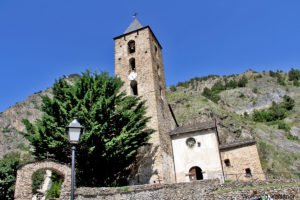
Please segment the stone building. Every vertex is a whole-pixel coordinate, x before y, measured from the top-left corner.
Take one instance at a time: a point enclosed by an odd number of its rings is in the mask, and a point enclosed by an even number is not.
[[[259,159],[256,147],[255,142],[247,142],[244,144],[231,144],[227,146],[219,145],[217,126],[215,122],[208,122],[186,127],[178,127],[174,114],[166,99],[166,88],[162,55],[162,47],[153,32],[149,26],[144,26],[135,18],[123,34],[114,38],[115,44],[115,75],[121,78],[124,82],[123,89],[127,94],[140,96],[144,100],[146,100],[147,114],[151,119],[147,126],[157,131],[151,136],[148,144],[141,149],[139,154],[138,165],[131,182],[133,184],[186,182],[198,179],[209,179],[218,178],[223,182],[224,178],[228,178],[227,173],[232,174],[243,174],[246,178],[258,173],[262,174],[262,170]],[[257,178],[264,179],[263,174]]]

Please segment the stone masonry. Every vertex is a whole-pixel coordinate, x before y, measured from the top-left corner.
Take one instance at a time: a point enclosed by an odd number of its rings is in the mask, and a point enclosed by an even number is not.
[[[17,172],[17,176],[15,190],[15,195],[14,199],[17,200],[31,200],[33,196],[32,191],[32,176],[36,171],[40,169],[51,170],[56,172],[64,177],[64,181],[62,185],[60,197],[61,200],[65,200],[69,199],[70,195],[71,170],[68,166],[50,161],[42,161],[40,162],[32,163],[22,166]]]
[[[164,184],[154,184],[134,186],[115,188],[78,188],[76,191],[76,200],[154,200],[152,199],[159,200],[248,200],[252,199],[255,200],[263,199],[262,197],[267,195],[275,200],[300,200],[300,180],[273,180],[265,181],[243,182],[235,182],[220,184],[218,179],[209,180],[195,181],[186,183]]]
[[[223,170],[225,175],[225,179],[230,180],[238,181],[239,180],[245,181],[254,180],[265,180],[265,176],[261,165],[258,152],[255,141],[248,141],[250,142],[238,143],[231,145],[230,144],[226,145],[221,145],[220,148],[221,155],[221,159],[223,166]],[[246,172],[246,168],[250,169],[251,174],[247,175]],[[229,160],[230,163],[229,166],[226,166],[225,160]]]

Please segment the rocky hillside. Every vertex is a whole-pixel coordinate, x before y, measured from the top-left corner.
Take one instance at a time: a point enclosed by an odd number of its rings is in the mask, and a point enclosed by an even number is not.
[[[288,73],[278,72],[269,72],[257,73],[250,70],[241,75],[197,77],[185,82],[170,87],[167,94],[169,102],[171,105],[178,121],[181,125],[193,123],[202,122],[212,118],[217,119],[220,138],[221,143],[230,143],[249,139],[256,138],[258,142],[259,151],[263,167],[269,176],[277,177],[296,178],[300,178],[300,89],[299,85],[300,75],[297,70],[296,77],[291,79]],[[22,122],[24,118],[34,121],[41,116],[40,108],[42,95],[51,95],[51,89],[34,94],[23,102],[16,104],[0,114],[0,158],[5,154],[11,151],[28,151],[30,148],[28,143],[24,138],[22,133],[24,129]],[[288,110],[284,110],[286,95],[292,98],[293,109]],[[275,113],[278,118],[270,118],[276,110],[283,112]],[[71,81],[77,75],[72,75],[69,80]]]
[[[6,110],[0,113],[0,159],[4,155],[12,151],[26,152],[31,149],[29,143],[23,136],[23,132],[25,131],[25,127],[22,122],[23,119],[27,119],[31,122],[33,122],[41,117],[42,114],[40,110],[41,105],[42,101],[42,96],[47,95],[51,95],[51,87],[49,89],[35,93],[22,102],[17,103]],[[73,79],[77,78],[80,75],[74,74],[64,78],[68,81],[73,83]]]
[[[221,143],[229,143],[254,138],[258,140],[258,146],[263,168],[271,177],[275,177],[300,178],[300,94],[299,79],[293,80],[289,80],[289,73],[277,72],[268,72],[258,73],[250,70],[241,75],[221,76],[212,75],[207,77],[200,77],[194,78],[186,82],[178,83],[177,86],[171,86],[168,92],[168,99],[173,109],[178,121],[181,125],[198,122],[202,122],[210,118],[217,119]],[[293,106],[292,110],[284,110],[283,105],[287,96],[291,97]],[[271,113],[268,119],[259,121],[257,116],[265,116],[265,113]],[[272,113],[283,110],[278,117],[273,119],[272,116],[278,116]],[[300,79],[300,71],[295,70],[299,75]]]

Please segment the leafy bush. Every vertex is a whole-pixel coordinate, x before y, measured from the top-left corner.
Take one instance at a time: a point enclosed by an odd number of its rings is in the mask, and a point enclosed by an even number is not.
[[[242,98],[244,98],[246,96],[242,93],[240,93],[239,97]]]
[[[292,98],[286,95],[285,95],[282,102],[278,104],[274,102],[273,102],[271,107],[267,109],[259,110],[261,111],[255,110],[254,109],[253,117],[252,117],[254,121],[261,122],[269,122],[283,119],[287,116],[287,112],[293,109],[295,102]]]
[[[238,85],[238,83],[234,80],[230,80],[229,82],[225,84],[225,87],[228,89],[233,89],[237,87]]]
[[[40,189],[45,177],[45,170],[41,169],[39,170],[37,170],[32,176],[32,194],[36,194],[38,189]]]
[[[257,94],[258,93],[258,89],[256,87],[252,89],[252,92]]]
[[[289,81],[294,81],[295,80],[299,81],[300,79],[300,70],[296,69],[294,69],[292,68],[288,73]]]
[[[63,182],[63,178],[59,175],[55,173],[52,173],[51,179],[52,183],[51,187],[49,189],[46,194],[46,199],[59,198],[62,184]]]
[[[248,81],[246,77],[244,75],[237,83],[237,81],[233,79],[229,81],[225,78],[224,79],[225,84],[223,84],[221,80],[217,81],[212,87],[211,89],[205,87],[202,93],[202,95],[216,103],[220,100],[220,98],[219,93],[225,90],[229,89],[233,89],[237,87],[245,87]],[[243,96],[244,95],[240,96],[243,97]]]
[[[262,74],[260,74],[254,77],[257,79],[264,77],[262,75]]]
[[[297,141],[300,139],[296,136],[292,135],[289,133],[287,133],[286,136],[288,140],[292,140]]]
[[[206,87],[205,87],[202,93],[202,95],[216,103],[220,100],[220,97],[217,92],[210,89]]]
[[[295,100],[293,99],[289,96],[285,95],[283,98],[283,102],[281,103],[284,108],[288,110],[292,110],[294,108],[295,104]]]
[[[171,86],[170,87],[170,91],[175,92],[177,90],[175,86],[173,85]]]
[[[21,162],[19,153],[12,153],[5,155],[0,161],[0,199],[13,200],[14,198],[14,186],[16,179],[17,168]]]
[[[244,75],[243,74],[242,78],[239,79],[238,84],[237,82],[238,87],[245,87],[248,82],[248,80],[246,76]]]
[[[205,81],[209,79],[214,79],[220,76],[218,75],[207,75],[209,76],[199,77],[195,77],[189,80],[190,81],[181,82],[177,83],[177,86],[179,86],[187,88],[189,85],[190,84],[191,84],[196,81],[197,82]]]
[[[282,75],[281,73],[283,72],[278,70],[276,72],[270,71],[269,70],[269,75],[274,78],[277,78],[277,83],[284,86],[285,84],[286,86],[285,79]]]
[[[294,80],[293,83],[294,86],[299,87],[300,87],[300,82],[298,80]]]
[[[279,73],[277,73],[277,83],[283,86],[285,86],[286,85],[284,77]]]
[[[291,128],[290,125],[282,121],[278,121],[278,129],[281,129],[287,132],[289,132]]]
[[[189,83],[191,82],[179,82],[177,85],[177,86],[187,88],[189,87]]]

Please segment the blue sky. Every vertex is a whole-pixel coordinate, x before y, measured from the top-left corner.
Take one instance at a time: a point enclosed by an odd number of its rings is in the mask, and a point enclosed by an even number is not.
[[[210,74],[218,74],[223,75],[237,73],[241,73],[250,68],[259,71],[280,69],[286,71],[292,68],[300,68],[300,0],[294,0],[225,0],[168,0],[112,0],[108,1],[88,0],[0,0],[0,67],[1,71],[0,88],[0,112],[17,102],[23,101],[33,93],[50,87],[56,79],[64,75],[83,72],[87,69],[101,71],[108,71],[112,76],[114,67],[113,58],[113,37],[122,34],[132,20],[132,13],[139,12],[138,18],[143,25],[150,25],[163,47],[163,53],[167,85],[175,84],[180,81],[184,81],[196,76],[204,76]]]

